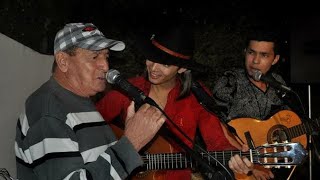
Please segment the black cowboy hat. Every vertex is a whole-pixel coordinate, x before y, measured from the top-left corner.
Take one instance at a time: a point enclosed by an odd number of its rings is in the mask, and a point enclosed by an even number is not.
[[[142,54],[147,59],[151,61],[163,64],[170,65],[174,65],[196,71],[201,72],[208,71],[206,66],[196,62],[193,58],[194,44],[194,36],[191,26],[186,26],[180,25],[178,26],[171,26],[171,27],[154,31],[148,38],[144,38],[140,43]]]

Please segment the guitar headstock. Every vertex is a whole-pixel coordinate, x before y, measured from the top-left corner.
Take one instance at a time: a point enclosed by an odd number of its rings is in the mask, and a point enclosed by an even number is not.
[[[301,164],[307,155],[307,152],[300,143],[278,143],[276,144],[269,144],[261,146],[260,146],[255,149],[257,154],[252,154],[255,156],[253,160],[255,161],[253,162],[259,164],[263,165],[267,165],[269,167],[275,167],[295,165]]]

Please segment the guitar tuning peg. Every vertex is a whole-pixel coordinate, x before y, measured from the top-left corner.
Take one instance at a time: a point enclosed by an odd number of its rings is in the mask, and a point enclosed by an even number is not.
[[[278,152],[277,147],[275,147],[277,146],[273,147],[273,152]],[[276,156],[274,159],[274,163],[278,163],[278,159]],[[273,167],[279,169],[280,169],[280,166],[276,165],[276,166]],[[277,145],[279,143],[277,142],[273,143],[276,145]]]

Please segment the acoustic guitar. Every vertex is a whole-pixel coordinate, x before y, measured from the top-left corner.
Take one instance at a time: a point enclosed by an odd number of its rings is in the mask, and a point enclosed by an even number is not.
[[[241,118],[235,119],[229,122],[228,125],[232,126],[236,131],[238,135],[242,141],[246,142],[245,132],[249,132],[255,145],[259,146],[268,143],[270,144],[288,142],[298,142],[302,144],[306,149],[307,142],[307,138],[306,134],[313,132],[315,127],[318,126],[319,128],[319,120],[315,120],[315,125],[313,125],[309,122],[302,123],[298,115],[292,111],[288,110],[283,110],[278,112],[266,120],[261,120],[250,118]]]
[[[201,153],[202,158],[207,160],[211,166],[217,166],[218,164],[215,159],[224,165],[228,165],[228,161],[233,155],[237,154],[241,156],[245,156],[255,164],[266,165],[270,167],[278,166],[279,167],[295,165],[300,164],[305,159],[307,152],[300,143],[281,143],[277,144],[273,144],[260,146],[255,149],[248,152],[242,152],[238,150],[232,151],[211,151],[207,153]],[[164,180],[166,170],[192,169],[196,169],[198,165],[196,161],[195,161],[185,153],[172,153],[172,148],[168,142],[163,138],[161,136],[157,136],[150,147],[144,152],[141,156],[144,162],[143,166],[136,169],[129,179],[139,180]],[[110,124],[111,127],[117,136],[120,137],[123,133],[122,129],[114,125]],[[155,153],[158,151],[164,151],[160,153]],[[163,144],[167,147],[164,148]],[[169,152],[164,152],[167,150]]]

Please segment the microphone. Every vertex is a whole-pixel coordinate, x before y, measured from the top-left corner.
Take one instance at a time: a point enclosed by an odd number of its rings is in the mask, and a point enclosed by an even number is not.
[[[145,103],[147,103],[156,107],[159,106],[155,103],[156,102],[147,96],[139,89],[130,83],[122,76],[121,76],[119,71],[114,69],[109,69],[106,75],[106,78],[108,83],[117,85],[117,86],[130,96],[135,103],[135,105],[136,109],[137,109]]]
[[[293,90],[291,88],[284,85],[277,81],[271,74],[272,73],[266,74],[268,75],[263,75],[261,71],[257,70],[253,75],[253,79],[257,81],[262,81],[268,83],[269,85],[274,87],[275,88],[290,92]]]

